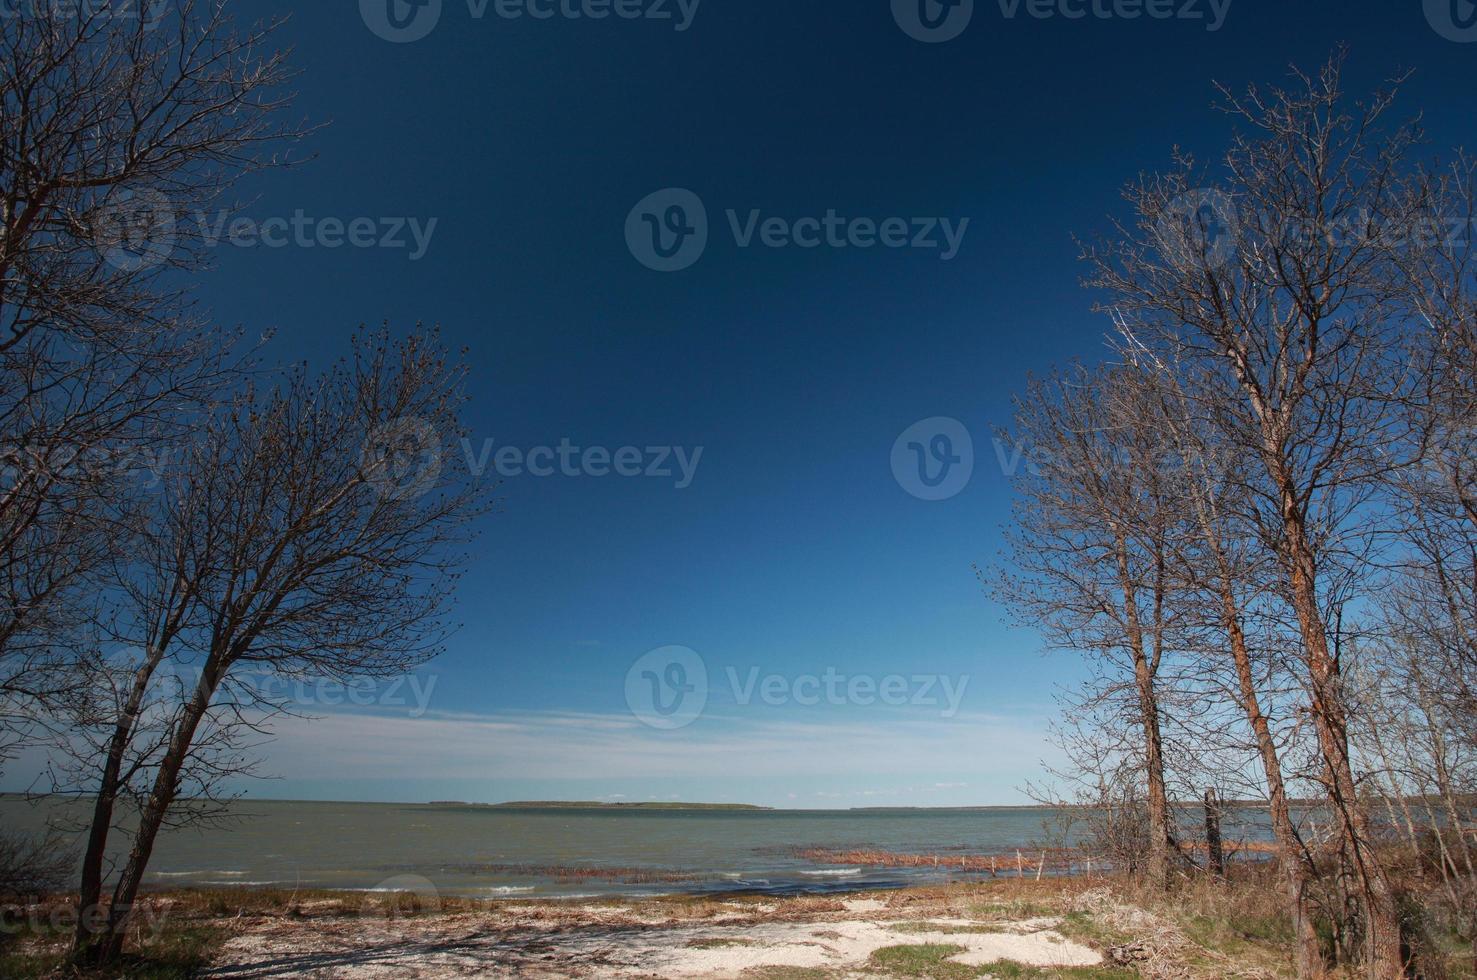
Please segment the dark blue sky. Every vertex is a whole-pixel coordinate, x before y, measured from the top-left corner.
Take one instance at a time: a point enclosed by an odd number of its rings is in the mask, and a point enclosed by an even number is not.
[[[1013,802],[1041,756],[1052,685],[1077,675],[1069,659],[1040,656],[1035,635],[1005,627],[970,568],[995,556],[1011,493],[988,439],[1028,372],[1097,354],[1106,324],[1090,313],[1071,235],[1100,231],[1125,179],[1166,165],[1175,143],[1210,156],[1225,146],[1229,122],[1212,108],[1212,82],[1280,81],[1289,61],[1315,68],[1340,41],[1350,44],[1349,88],[1361,93],[1398,70],[1417,68],[1400,106],[1424,113],[1434,145],[1476,144],[1471,127],[1477,45],[1443,38],[1418,0],[1234,0],[1219,31],[1198,20],[1004,17],[996,0],[978,0],[969,28],[949,43],[922,44],[901,31],[886,0],[703,0],[685,32],[670,21],[474,18],[465,0],[447,0],[425,39],[393,45],[371,31],[353,1],[277,0],[239,8],[292,14],[281,36],[301,70],[297,110],[326,127],[306,144],[316,160],[251,179],[249,215],[437,219],[425,256],[411,262],[407,249],[222,247],[200,293],[222,323],[280,330],[271,350],[282,359],[336,356],[356,323],[440,323],[449,342],[469,347],[474,444],[704,447],[690,487],[658,478],[510,477],[460,592],[462,629],[441,661],[426,716],[381,706],[373,726],[348,715],[284,733],[269,762],[285,781],[251,787],[254,794],[362,798],[675,797],[816,805]],[[968,217],[967,235],[951,262],[934,250],[737,247],[725,210],[768,216]],[[924,706],[734,704],[725,667],[794,679],[808,674],[969,676],[957,715]],[[669,733],[639,724],[626,702],[626,670],[645,652],[671,643],[697,650],[712,676],[708,710],[690,726]],[[626,248],[625,219],[640,198],[666,187],[689,188],[705,202],[712,226],[707,250],[693,267],[667,275],[644,268]],[[915,421],[957,418],[975,437],[975,472],[960,493],[936,503],[905,493],[888,464],[895,438]]]

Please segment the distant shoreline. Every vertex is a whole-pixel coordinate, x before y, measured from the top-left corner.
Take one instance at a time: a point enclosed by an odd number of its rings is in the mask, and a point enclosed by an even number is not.
[[[624,810],[718,810],[769,811],[774,808],[750,804],[682,802],[609,802],[587,801],[515,801],[496,803],[475,803],[459,801],[430,801],[426,806],[461,807],[485,809],[591,809]]]
[[[278,798],[241,795],[230,802],[246,805],[257,803],[289,803],[355,806],[424,806],[511,810],[552,809],[630,810],[703,810],[764,813],[899,813],[922,812],[947,813],[1033,811],[1079,812],[1094,809],[1085,805],[1015,804],[978,804],[939,806],[906,804],[856,807],[783,807],[741,803],[716,803],[668,801],[606,802],[598,801],[509,801],[492,803],[451,800],[412,801],[400,800],[337,800]],[[91,801],[90,795],[27,793],[16,791],[0,791],[0,800],[33,802],[50,799]],[[1263,809],[1267,801],[1226,799],[1219,802],[1222,809]],[[1175,809],[1196,810],[1204,806],[1198,800],[1175,801],[1172,805]],[[1319,806],[1318,801],[1298,798],[1287,801],[1292,807],[1309,808]],[[1420,798],[1412,796],[1405,802],[1418,803]]]

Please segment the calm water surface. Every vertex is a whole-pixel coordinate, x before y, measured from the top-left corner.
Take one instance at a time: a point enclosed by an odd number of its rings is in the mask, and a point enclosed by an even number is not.
[[[798,848],[865,849],[927,854],[1009,854],[1042,839],[1047,810],[1019,809],[876,811],[629,811],[550,809],[511,810],[463,806],[241,800],[221,828],[177,830],[161,837],[147,882],[155,886],[273,886],[364,889],[413,887],[424,878],[443,894],[558,896],[740,890],[785,893],[878,888],[977,877],[945,868],[874,869],[815,863],[798,857]],[[85,808],[75,803],[30,803],[15,797],[0,797],[0,824],[20,831],[40,829],[48,818],[83,815]],[[1262,836],[1258,827],[1246,826],[1245,837]],[[573,869],[598,872],[590,877],[573,873]]]

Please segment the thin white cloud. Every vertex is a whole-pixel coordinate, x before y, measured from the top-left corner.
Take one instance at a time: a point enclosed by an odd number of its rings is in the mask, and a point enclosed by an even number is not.
[[[866,781],[868,797],[961,788],[973,783],[996,785],[1023,768],[1033,768],[1047,750],[1040,728],[1017,720],[984,715],[889,717],[751,713],[726,717],[704,717],[688,728],[668,732],[648,728],[629,715],[567,712],[433,713],[417,718],[381,714],[338,712],[311,719],[280,719],[275,725],[279,738],[267,748],[266,770],[292,781],[412,779],[485,783],[495,780],[659,780],[721,776],[754,784],[804,777]],[[922,777],[921,790],[902,784]],[[891,783],[902,789],[876,789]]]

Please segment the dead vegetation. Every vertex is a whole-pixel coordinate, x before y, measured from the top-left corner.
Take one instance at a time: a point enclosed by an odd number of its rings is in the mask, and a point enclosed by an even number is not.
[[[1295,945],[1269,866],[1237,866],[1228,882],[1184,881],[1169,895],[1121,877],[1088,876],[1009,879],[837,897],[681,897],[602,901],[480,900],[450,897],[430,902],[411,894],[219,889],[151,894],[140,912],[128,977],[263,976],[295,970],[325,977],[401,976],[403,968],[423,977],[506,976],[582,977],[697,976],[764,978],[1014,977],[1179,980],[1264,979],[1296,976]],[[66,948],[68,902],[54,901],[23,909],[0,954],[0,974],[9,977],[55,977]],[[1446,977],[1473,978],[1471,948],[1445,946]],[[1086,949],[1101,957],[1100,964],[1073,963],[1071,952]],[[984,960],[1000,949],[1020,950],[1020,960]],[[1029,961],[1060,949],[1064,955],[1056,965]]]

